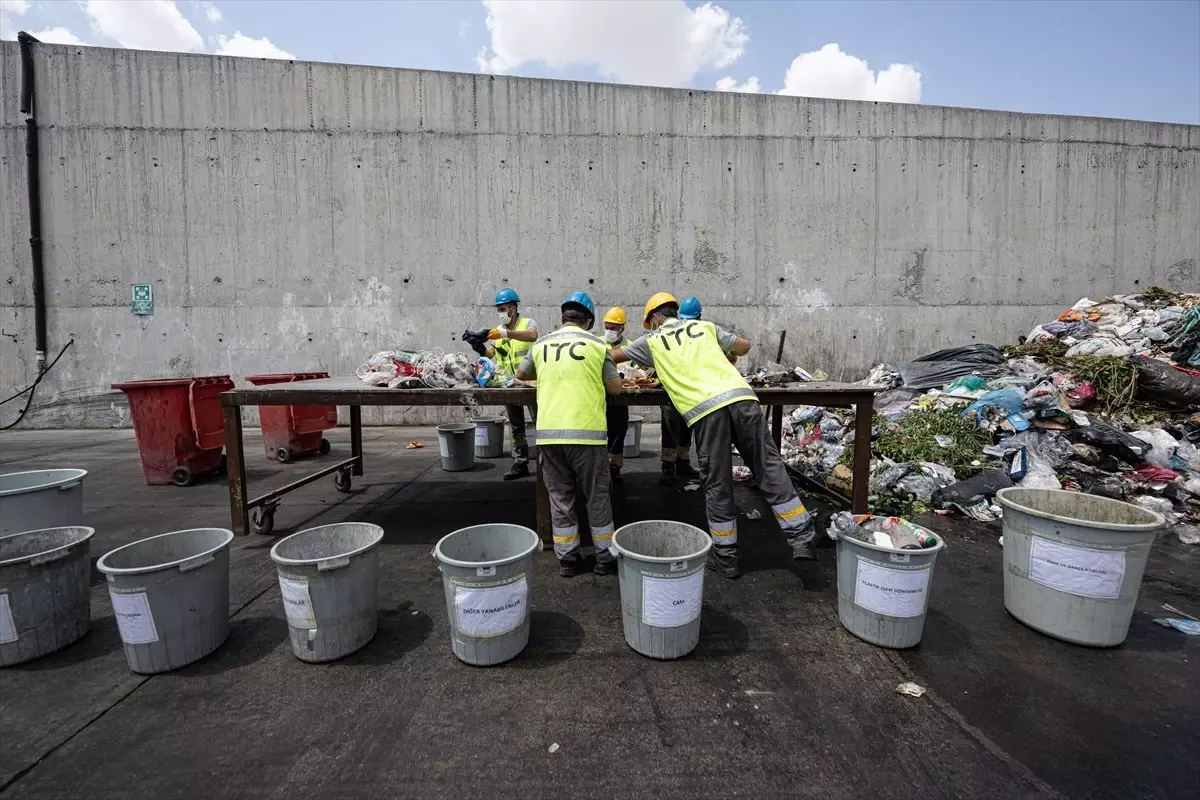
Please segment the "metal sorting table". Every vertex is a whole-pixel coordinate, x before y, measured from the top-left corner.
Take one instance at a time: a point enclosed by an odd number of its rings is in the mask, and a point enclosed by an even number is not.
[[[251,530],[268,533],[273,523],[273,514],[283,495],[332,473],[336,490],[349,493],[352,477],[364,475],[361,406],[534,406],[537,390],[529,387],[498,389],[395,389],[367,386],[355,377],[334,377],[237,389],[221,394],[232,528],[236,535],[245,535]],[[241,407],[265,405],[330,405],[350,407],[351,457],[251,499],[246,486]],[[762,405],[771,406],[771,431],[777,445],[781,436],[784,405],[817,405],[855,409],[852,510],[856,513],[867,513],[873,399],[880,387],[827,382],[810,382],[786,386],[754,389]],[[632,406],[667,406],[671,402],[662,388],[638,389],[610,398],[616,404]],[[537,513],[536,528],[544,543],[551,542],[548,499],[539,473],[537,480]]]

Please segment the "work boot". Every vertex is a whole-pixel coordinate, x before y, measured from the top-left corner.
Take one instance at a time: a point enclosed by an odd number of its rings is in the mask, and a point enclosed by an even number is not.
[[[720,546],[714,545],[709,552],[706,568],[727,579],[736,579],[741,576],[736,545],[732,546]]]
[[[692,479],[699,478],[700,474],[696,469],[691,466],[690,462],[684,461],[679,461],[675,468],[675,474],[680,477],[686,479]]]
[[[611,483],[613,487],[619,487],[623,486],[623,479],[620,474],[621,468],[618,466],[610,466],[610,473]]]
[[[567,578],[571,578],[577,576],[581,571],[581,565],[578,556],[577,557],[560,559],[560,577]]]
[[[603,576],[615,574],[617,571],[616,559],[610,554],[606,554],[607,558],[598,552],[593,569],[594,574]]]
[[[662,473],[659,480],[660,485],[668,486],[674,484],[675,470],[675,465],[672,463],[662,462]]]
[[[503,480],[508,481],[530,476],[531,472],[527,462],[514,462],[510,470],[503,475]]]

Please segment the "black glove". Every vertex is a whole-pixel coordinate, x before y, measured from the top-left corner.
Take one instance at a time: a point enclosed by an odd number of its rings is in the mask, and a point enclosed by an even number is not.
[[[464,330],[462,336],[462,340],[468,343],[475,352],[482,356],[486,356],[485,342],[488,340],[489,330],[484,330],[476,331]]]

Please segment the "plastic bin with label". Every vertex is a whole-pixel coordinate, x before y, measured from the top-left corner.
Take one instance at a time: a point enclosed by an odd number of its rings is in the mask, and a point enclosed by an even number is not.
[[[266,456],[287,464],[294,456],[315,453],[323,455],[330,452],[330,443],[321,435],[325,431],[335,428],[338,423],[337,406],[290,406],[272,405],[259,407],[260,424]],[[247,380],[256,386],[329,378],[328,372],[297,372],[246,376]]]
[[[223,469],[224,424],[219,395],[236,387],[228,375],[142,380],[111,384],[113,388],[126,393],[147,484],[189,486],[196,477]]]

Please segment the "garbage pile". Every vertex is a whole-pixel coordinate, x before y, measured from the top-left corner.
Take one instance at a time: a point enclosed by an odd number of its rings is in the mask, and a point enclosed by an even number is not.
[[[913,550],[936,547],[939,541],[934,534],[904,519],[896,517],[877,517],[869,515],[853,515],[848,512],[838,512],[831,517],[828,532],[831,538],[842,536],[878,546],[900,549]]]
[[[1002,516],[994,494],[1004,487],[1061,488],[1117,498],[1163,513],[1186,543],[1200,543],[1200,294],[1179,294],[1155,288],[1141,294],[1121,295],[1099,302],[1083,299],[1055,320],[1037,326],[1017,344],[1001,348],[979,344],[938,351],[911,361],[877,365],[862,383],[888,387],[876,397],[870,494],[877,513],[959,512],[984,522]],[[790,466],[848,495],[854,416],[845,410],[803,405],[785,418],[784,456]]]
[[[356,369],[355,375],[367,385],[395,388],[438,388],[453,389],[483,387],[502,387],[513,383],[513,376],[498,371],[495,364],[488,358],[473,359],[464,353],[446,353],[439,349],[428,351],[391,350],[378,352]]]

